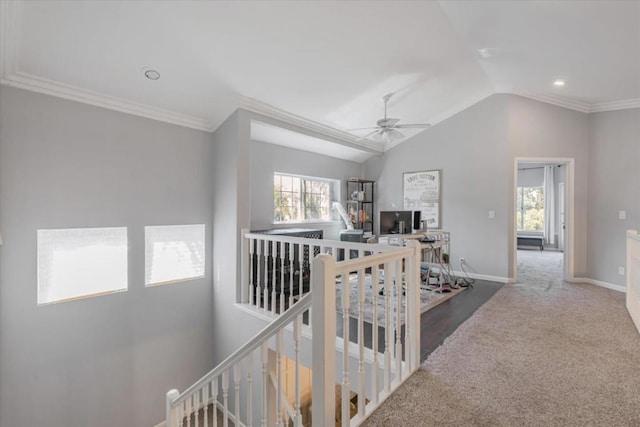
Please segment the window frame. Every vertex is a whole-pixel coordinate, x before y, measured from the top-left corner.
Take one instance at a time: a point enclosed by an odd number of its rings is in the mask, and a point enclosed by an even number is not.
[[[546,201],[543,185],[537,186],[533,186],[530,185],[526,186],[516,186],[516,230],[519,232],[544,232],[544,208]],[[543,199],[543,204],[542,211],[543,209],[542,229],[528,229],[524,228],[525,212],[529,209],[525,210],[524,205],[524,188],[535,188],[540,189]],[[520,217],[518,222],[518,213]],[[520,201],[519,206],[518,201]]]
[[[324,223],[331,224],[339,221],[335,214],[332,206],[333,202],[340,201],[341,180],[332,178],[318,177],[280,172],[273,172],[273,197],[272,222],[274,225],[291,224],[319,224]],[[300,185],[298,193],[297,218],[289,220],[276,220],[277,207],[276,202],[276,177],[289,177],[300,180]],[[306,206],[305,201],[308,194],[321,195],[321,193],[304,192],[304,182],[315,183],[324,183],[329,185],[329,192],[327,206],[326,206],[328,218],[305,218],[306,214]],[[279,193],[284,193],[281,189]]]
[[[85,227],[81,228],[51,229],[37,229],[36,246],[37,255],[36,260],[37,279],[36,284],[36,302],[38,307],[67,302],[128,291],[129,289],[129,242],[128,227]],[[101,291],[85,293],[58,299],[49,299],[41,298],[41,292],[45,291],[45,286],[41,286],[41,281],[43,281],[45,276],[51,276],[55,270],[53,256],[55,253],[55,249],[47,248],[45,244],[47,238],[52,240],[53,236],[47,236],[48,233],[55,234],[68,234],[62,238],[73,239],[72,234],[84,231],[88,231],[94,234],[111,230],[123,233],[125,247],[124,259],[119,260],[124,263],[123,280],[124,285]],[[73,250],[77,250],[85,249],[85,246],[79,246]],[[45,251],[50,251],[51,259],[47,260],[48,257]],[[115,238],[116,234],[109,237]],[[46,280],[53,280],[51,277]]]
[[[181,224],[161,225],[145,226],[144,229],[145,237],[144,235],[145,271],[144,283],[146,288],[151,288],[171,284],[184,282],[206,278],[207,245],[206,232],[207,228],[205,223],[198,224]],[[150,254],[148,247],[150,236],[147,231],[154,229],[158,230],[161,229],[176,229],[182,227],[202,228],[202,240],[203,244],[202,251],[202,274],[193,276],[183,277],[160,281],[151,281],[152,277],[148,277],[149,272],[148,269],[153,267],[152,266],[153,259],[149,260],[148,257]],[[150,253],[154,253],[152,249]]]

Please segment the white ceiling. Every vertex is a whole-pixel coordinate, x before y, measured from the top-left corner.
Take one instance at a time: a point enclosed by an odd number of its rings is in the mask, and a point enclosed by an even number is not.
[[[495,92],[517,93],[585,112],[640,106],[640,2],[582,1],[423,1],[305,1],[24,1],[9,0],[0,2],[2,17],[2,83],[200,129],[212,131],[239,106],[353,143],[359,134],[347,134],[346,129],[371,126],[383,115],[382,95],[395,92],[389,104],[389,116],[401,118],[401,123],[438,122]],[[156,68],[162,75],[158,82],[145,79],[142,67]],[[482,48],[498,48],[499,55],[485,60],[477,51]],[[568,82],[563,89],[554,88],[551,82],[560,76]]]

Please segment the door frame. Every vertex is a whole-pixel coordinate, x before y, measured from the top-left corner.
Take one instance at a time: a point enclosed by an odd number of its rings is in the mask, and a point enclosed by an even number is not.
[[[566,211],[565,204],[566,200],[565,195],[565,182],[558,183],[558,203],[559,201],[558,211],[560,215],[559,222],[559,226],[562,231],[559,235],[558,243],[558,249],[564,252],[565,242],[565,234],[564,230],[566,229]],[[566,174],[566,167],[565,169],[565,176]],[[565,178],[566,181],[566,175]]]
[[[511,253],[512,277],[513,282],[517,282],[518,278],[517,265],[517,224],[515,220],[516,215],[518,166],[519,162],[526,163],[544,163],[565,164],[565,222],[566,226],[564,230],[563,229],[565,246],[563,254],[563,280],[571,282],[574,278],[574,234],[575,212],[574,208],[575,188],[575,159],[562,157],[514,157],[512,199],[512,217],[510,221],[512,237]]]

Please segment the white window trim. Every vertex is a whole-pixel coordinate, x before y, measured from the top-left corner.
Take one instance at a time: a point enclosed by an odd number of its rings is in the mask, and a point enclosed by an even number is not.
[[[129,283],[129,262],[128,231],[127,227],[88,227],[86,228],[52,229],[41,229],[37,230],[37,278],[36,301],[38,307],[43,306],[84,299],[124,292],[128,291]],[[45,250],[43,240],[48,232],[54,233],[58,232],[63,233],[70,233],[83,231],[88,230],[94,232],[109,230],[117,230],[124,233],[126,252],[124,260],[124,281],[122,286],[120,287],[98,292],[86,293],[70,297],[46,301],[40,297],[41,287],[41,280],[44,280],[44,276],[43,268],[53,268],[53,265],[44,267],[41,263],[41,257]]]
[[[184,282],[206,278],[206,224],[180,224],[178,225],[163,225],[145,226],[145,287],[149,288]],[[150,235],[149,231],[154,229],[158,230],[177,229],[185,227],[194,227],[201,228],[203,232],[203,255],[202,274],[177,278],[168,280],[154,281],[149,277],[150,273],[149,269],[153,267],[149,264],[154,261],[149,257],[152,256],[152,252],[147,246],[149,243]]]
[[[319,177],[274,171],[273,175],[288,176],[306,180],[329,183],[333,188],[334,197],[329,201],[329,215],[332,216],[333,209],[331,204],[334,202],[340,202],[340,192],[342,184],[342,181],[338,179],[323,177]],[[292,225],[297,224],[310,224],[319,225],[323,224],[330,225],[340,224],[342,223],[340,219],[308,219],[284,221],[274,221],[274,215],[276,207],[273,203],[271,212],[272,220],[272,225],[284,225],[288,224]]]

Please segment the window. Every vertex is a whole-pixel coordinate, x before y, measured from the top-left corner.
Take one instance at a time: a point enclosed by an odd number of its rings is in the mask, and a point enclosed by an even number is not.
[[[334,220],[331,207],[332,202],[339,199],[339,181],[330,179],[307,177],[286,174],[274,173],[274,223],[316,221],[329,221]]]
[[[205,224],[191,225],[151,226],[145,227],[145,285],[150,286],[205,277]]]
[[[537,186],[533,187],[517,187],[517,205],[516,218],[518,230],[525,231],[542,231],[544,228],[544,191],[542,186]]]
[[[111,228],[37,230],[37,265],[38,275],[37,304],[41,305],[121,291],[126,291],[128,286],[127,253],[127,227]]]

